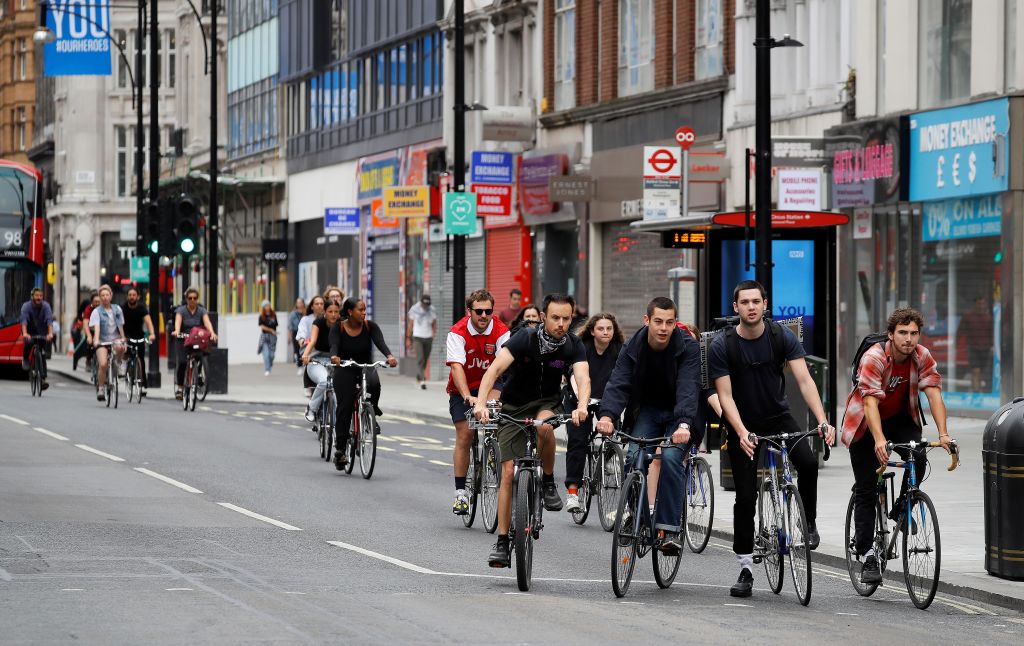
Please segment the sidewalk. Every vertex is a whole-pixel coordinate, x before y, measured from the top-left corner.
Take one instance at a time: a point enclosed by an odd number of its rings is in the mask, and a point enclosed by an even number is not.
[[[985,539],[984,535],[983,468],[981,448],[985,420],[950,418],[948,427],[961,446],[961,464],[955,472],[947,472],[948,458],[941,450],[933,450],[931,473],[923,487],[935,504],[940,524],[942,551],[940,590],[992,604],[1024,611],[1024,583],[1005,580],[989,575],[984,569]],[[815,556],[818,562],[845,569],[844,526],[852,479],[848,451],[841,446],[832,450],[830,459],[819,475],[818,527],[822,542]],[[229,394],[209,395],[206,402],[237,402],[302,408],[306,401],[295,366],[279,362],[270,376],[264,377],[261,365],[229,365]],[[387,414],[413,418],[445,426],[451,425],[444,382],[428,382],[426,390],[417,388],[414,380],[387,369],[380,371],[382,384],[381,407]],[[734,494],[716,486],[714,531],[721,538],[732,541],[732,511]],[[49,364],[50,371],[87,383],[90,377],[83,364],[73,373],[69,357],[55,356]],[[149,396],[156,399],[173,398],[173,373],[163,371],[163,388],[150,390]],[[901,562],[891,563],[885,585],[904,590]],[[720,480],[718,451],[706,456],[711,464],[716,484]],[[926,436],[935,436],[934,425],[926,428]],[[754,576],[764,576],[760,568]]]

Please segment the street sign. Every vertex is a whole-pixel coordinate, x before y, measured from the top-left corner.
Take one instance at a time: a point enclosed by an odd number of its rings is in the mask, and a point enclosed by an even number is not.
[[[430,215],[430,190],[428,186],[404,186],[400,187],[387,187],[383,188],[384,216],[388,218],[409,217],[421,217]]]
[[[841,213],[814,211],[796,211],[772,210],[771,228],[812,228],[844,225],[849,223],[849,216]],[[744,226],[746,214],[742,211],[715,214],[711,219],[714,224],[726,226]],[[751,210],[750,217],[750,227],[756,226],[756,214]]]
[[[262,253],[264,260],[282,262],[288,260],[288,241],[285,239],[262,239]]]
[[[575,176],[553,176],[549,178],[550,199],[554,202],[587,202],[593,198],[594,184],[592,177],[583,175]]]
[[[444,194],[444,226],[446,235],[471,235],[477,231],[477,208],[476,195],[472,193],[449,192]]]
[[[471,157],[471,181],[474,185],[478,183],[493,184],[514,184],[513,165],[513,157],[512,153],[481,151],[473,151]]]
[[[326,208],[324,214],[324,235],[358,235],[360,231],[359,207],[341,207],[339,208]]]
[[[695,142],[696,134],[694,130],[687,126],[682,126],[675,132],[675,141],[687,152]]]
[[[671,147],[645,146],[643,160],[643,220],[650,220],[678,216],[680,212],[681,162],[679,148]]]
[[[138,256],[132,258],[130,262],[130,277],[132,281],[142,283],[148,283],[150,275],[150,258],[147,256]]]
[[[651,146],[645,146],[645,157],[644,178],[655,178],[678,179],[680,176],[679,159],[679,154],[678,150],[672,148]]]
[[[477,195],[477,215],[487,217],[506,217],[512,214],[512,185],[474,183],[471,190]]]

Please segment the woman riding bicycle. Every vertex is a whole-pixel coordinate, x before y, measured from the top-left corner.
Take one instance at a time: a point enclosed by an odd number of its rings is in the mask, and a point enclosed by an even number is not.
[[[341,306],[342,323],[330,329],[330,351],[332,363],[338,364],[345,359],[365,364],[371,363],[373,345],[385,356],[389,367],[396,367],[397,359],[393,356],[384,340],[380,327],[373,322],[366,319],[366,306],[365,301],[349,298]],[[334,464],[340,470],[347,462],[345,451],[358,387],[361,381],[361,369],[352,367],[338,369],[335,373],[334,385],[339,407],[336,423]],[[375,369],[369,369],[366,376],[367,385],[377,417],[382,414],[378,404],[381,390],[380,381]]]
[[[99,365],[99,369],[97,373],[96,394],[98,402],[104,400],[104,387],[106,383],[108,363],[111,359],[111,349],[116,355],[116,359],[119,363],[123,359],[125,337],[123,329],[124,321],[123,313],[119,305],[112,304],[112,289],[107,285],[103,285],[99,290],[100,306],[92,310],[89,323],[92,330],[92,344],[96,350],[96,359]],[[109,347],[103,344],[111,344]]]
[[[325,395],[329,371],[323,364],[330,360],[331,353],[330,340],[331,332],[338,324],[340,317],[340,305],[332,301],[327,306],[323,316],[314,321],[311,329],[309,341],[301,357],[302,362],[306,367],[306,372],[308,376],[316,385],[313,395],[306,409],[305,416],[307,421],[313,422]]]

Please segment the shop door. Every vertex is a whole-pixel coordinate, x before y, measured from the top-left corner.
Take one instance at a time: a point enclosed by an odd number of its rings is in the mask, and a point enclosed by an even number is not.
[[[531,302],[530,268],[531,250],[529,229],[525,227],[509,227],[487,231],[486,237],[486,286],[496,299],[496,309],[500,310],[507,307],[508,296],[512,289],[517,288],[523,291],[523,304]]]
[[[404,314],[401,310],[401,305],[399,301],[399,254],[398,249],[374,252],[373,281],[373,297],[374,307],[373,320],[381,328],[385,340],[391,351],[397,355],[400,339],[399,321]]]

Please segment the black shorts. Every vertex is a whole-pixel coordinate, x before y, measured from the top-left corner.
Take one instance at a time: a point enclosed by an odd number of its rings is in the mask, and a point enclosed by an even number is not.
[[[463,397],[458,393],[451,393],[449,397],[449,410],[453,423],[463,422],[467,421],[467,413],[471,411],[473,407],[465,403]],[[471,391],[472,396],[477,396],[477,391],[475,390]]]

